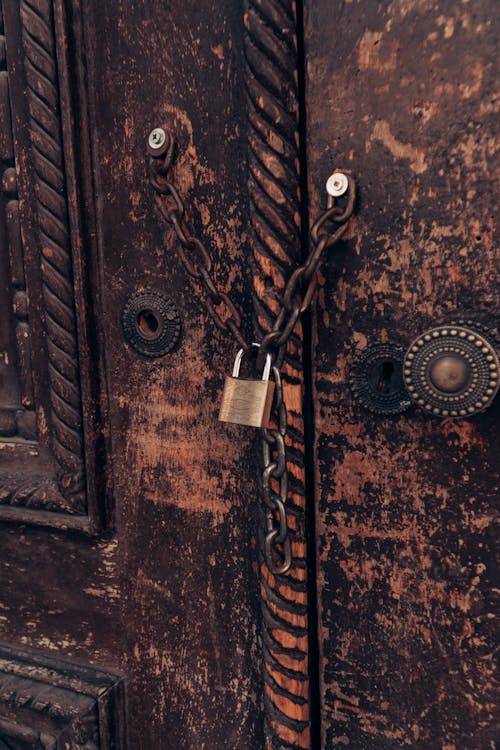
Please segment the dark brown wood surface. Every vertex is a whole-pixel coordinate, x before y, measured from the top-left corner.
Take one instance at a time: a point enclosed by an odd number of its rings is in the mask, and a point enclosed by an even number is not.
[[[312,213],[323,201],[324,181],[334,166],[352,169],[360,184],[357,214],[350,237],[326,265],[318,304],[315,370],[318,585],[320,589],[320,669],[324,748],[346,747],[358,750],[484,750],[495,746],[493,685],[492,544],[493,503],[498,496],[498,399],[486,414],[459,421],[434,419],[415,408],[400,417],[378,418],[365,411],[352,395],[347,381],[354,354],[372,343],[389,340],[406,346],[428,327],[460,317],[477,317],[494,328],[498,320],[498,256],[493,243],[495,200],[496,62],[495,2],[460,2],[340,3],[318,0],[307,7],[306,38],[309,169]]]
[[[436,421],[415,410],[391,419],[371,417],[353,398],[346,383],[354,353],[381,339],[405,345],[426,327],[464,315],[494,326],[498,300],[493,243],[494,3],[422,2],[376,5],[366,2],[306,3],[305,59],[301,36],[302,10],[291,0],[102,2],[98,0],[2,0],[0,43],[0,596],[0,747],[29,748],[72,742],[76,750],[125,747],[137,749],[319,750],[316,681],[320,677],[322,746],[372,750],[490,750],[494,742],[492,718],[491,519],[497,483],[494,449],[498,402],[485,415],[460,422]],[[284,376],[290,426],[288,514],[294,560],[289,574],[272,576],[263,562],[258,433],[216,422],[222,385],[238,346],[215,327],[203,303],[201,289],[182,270],[175,235],[160,216],[148,180],[147,135],[158,124],[176,137],[172,179],[186,202],[188,222],[209,247],[215,280],[244,310],[247,333],[270,330],[287,276],[303,254],[304,217],[324,207],[324,181],[334,166],[351,168],[360,185],[357,217],[345,242],[326,263],[313,332],[320,659],[311,648],[315,585],[308,577],[304,422],[303,333],[298,326],[288,348]],[[182,332],[176,350],[158,360],[139,356],[124,340],[121,315],[130,295],[148,288],[169,294],[180,313]],[[304,193],[304,134],[308,149],[309,197]],[[301,102],[302,68],[307,76],[307,99]]]
[[[0,748],[10,750],[53,750],[60,747],[89,750],[125,750],[124,682],[122,676],[101,670],[70,663],[61,659],[33,654],[32,650],[9,647],[0,647]]]
[[[241,8],[230,2],[205,4],[198,14],[184,2],[135,4],[90,2],[85,8],[87,43],[93,52],[89,72],[92,91],[93,156],[97,174],[101,257],[106,288],[103,317],[106,322],[108,384],[117,526],[119,539],[122,616],[121,660],[127,676],[130,744],[137,748],[262,747],[262,684],[258,640],[260,614],[254,538],[258,520],[257,491],[251,433],[217,423],[221,387],[237,347],[216,329],[199,298],[200,289],[187,278],[180,265],[175,236],[158,214],[147,180],[146,139],[151,128],[160,124],[171,130],[177,143],[173,180],[187,203],[191,225],[209,244],[216,280],[250,311],[250,297],[244,293],[251,276],[244,255],[246,240],[246,127],[243,70],[243,28]],[[183,331],[181,345],[165,359],[151,362],[137,356],[122,340],[120,315],[129,294],[146,287],[163,290],[173,298],[181,316]]]
[[[230,2],[205,5],[200,13],[182,3],[24,1],[4,4],[15,147],[6,146],[2,155],[4,171],[17,165],[25,264],[31,280],[29,318],[35,355],[31,368],[37,388],[37,443],[4,428],[0,481],[25,479],[30,458],[39,450],[35,490],[0,495],[3,522],[1,530],[1,640],[121,672],[126,682],[130,748],[260,748],[264,746],[260,595],[255,539],[259,520],[255,439],[249,431],[217,423],[220,390],[237,348],[214,327],[194,287],[181,269],[174,236],[158,214],[148,179],[146,140],[155,125],[170,127],[177,141],[174,180],[189,206],[189,220],[210,246],[216,279],[245,308],[251,331],[251,272],[247,246],[247,128],[244,80],[244,10]],[[156,361],[139,356],[124,341],[121,323],[122,307],[134,292],[150,287],[172,296],[182,320],[182,338],[174,353]],[[15,415],[32,404],[22,400],[21,366],[2,365],[2,400]],[[2,243],[1,287],[23,292],[23,279],[12,281],[12,241]],[[9,290],[9,320],[0,330],[1,344],[16,357],[16,319]],[[75,487],[66,480],[66,453],[59,446],[73,448]],[[12,212],[17,195],[9,181],[5,205]],[[2,114],[6,119],[10,104],[3,86]]]
[[[19,3],[4,3],[2,24],[3,48],[2,126],[4,145],[2,233],[2,287],[11,311],[1,324],[12,332],[3,365],[9,359],[8,384],[2,391],[0,435],[3,439],[0,469],[0,519],[29,520],[41,525],[96,531],[107,523],[106,476],[102,466],[102,452],[105,442],[100,429],[103,404],[100,392],[104,372],[94,318],[95,272],[92,200],[89,190],[88,136],[82,48],[77,18],[68,19],[63,4],[49,0],[37,3],[24,0]],[[79,149],[73,146],[77,133]]]

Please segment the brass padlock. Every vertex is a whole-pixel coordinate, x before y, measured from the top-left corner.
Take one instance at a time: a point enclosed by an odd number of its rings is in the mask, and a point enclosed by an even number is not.
[[[268,427],[274,391],[274,382],[269,380],[271,369],[271,356],[267,353],[262,380],[239,378],[241,363],[245,353],[243,349],[239,349],[235,359],[232,376],[226,377],[219,416],[219,421],[262,428]],[[260,346],[258,343],[251,346]]]

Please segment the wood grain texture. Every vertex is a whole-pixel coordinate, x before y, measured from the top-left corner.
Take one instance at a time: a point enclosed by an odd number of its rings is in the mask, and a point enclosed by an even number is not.
[[[117,541],[108,537],[97,540],[75,531],[45,529],[29,524],[21,525],[16,517],[9,522],[3,522],[0,527],[0,540],[2,552],[0,559],[0,641],[44,651],[49,654],[94,664],[115,670],[120,668],[119,656],[121,636],[120,611],[120,591],[117,578]]]
[[[103,273],[107,368],[117,505],[117,527],[120,544],[123,639],[121,654],[127,678],[131,746],[139,750],[209,748],[259,750],[263,747],[261,657],[257,641],[260,614],[257,570],[253,568],[259,502],[254,436],[251,431],[217,422],[224,376],[231,371],[237,346],[215,328],[195,285],[183,271],[174,234],[158,213],[147,175],[146,140],[151,128],[162,124],[174,133],[177,146],[171,178],[186,203],[194,234],[204,237],[213,260],[213,278],[249,312],[250,308],[246,207],[246,132],[243,66],[243,12],[232,0],[205,3],[196,9],[182,1],[104,4],[93,0],[85,8],[87,45],[92,52],[90,69],[95,163]],[[121,313],[129,297],[140,288],[159,289],[172,297],[181,317],[183,334],[176,351],[158,360],[147,360],[130,349],[121,336]]]
[[[258,340],[271,329],[280,309],[280,298],[287,281],[301,257],[300,234],[300,186],[297,21],[295,3],[272,0],[251,0],[245,4],[245,43],[248,132],[248,188],[250,231],[249,238],[253,256],[253,294],[254,322]],[[289,427],[287,445],[290,485],[287,514],[292,544],[292,567],[285,575],[271,575],[264,559],[265,515],[261,514],[259,534],[259,557],[262,605],[262,634],[266,748],[310,748],[306,547],[305,534],[304,433],[302,410],[302,335],[300,323],[289,341],[283,372],[284,396],[288,411]]]
[[[6,211],[7,236],[0,233],[0,263],[10,281],[7,298],[12,311],[6,322],[12,332],[29,323],[29,338],[33,345],[31,367],[24,370],[22,361],[12,358],[18,367],[20,401],[9,401],[4,379],[0,377],[0,403],[14,407],[20,431],[0,439],[0,635],[1,641],[101,665],[104,671],[118,667],[120,628],[119,591],[116,578],[116,540],[103,536],[91,539],[86,535],[100,525],[107,475],[103,439],[93,404],[100,396],[95,383],[87,390],[84,373],[93,368],[98,372],[99,337],[90,338],[93,350],[87,352],[77,378],[85,403],[86,452],[88,460],[88,513],[78,513],[70,496],[62,495],[50,439],[50,385],[47,360],[36,187],[23,45],[19,3],[4,2],[0,46],[0,59],[5,63],[13,125],[7,161],[15,156],[16,172],[8,171]],[[85,230],[75,238],[73,216],[80,207],[80,189],[89,175],[88,163],[77,168],[79,190],[74,192],[68,177],[74,155],[72,136],[76,125],[78,133],[78,150],[85,162],[86,128],[83,106],[73,107],[74,100],[83,101],[79,78],[84,56],[79,46],[76,6],[72,4],[71,33],[70,40],[55,15],[58,68],[56,75],[65,153],[65,193],[69,215],[67,228],[72,234],[72,255],[76,262],[76,248],[83,242],[88,267],[94,255],[94,244]],[[11,677],[6,673],[2,674],[0,738],[11,747],[28,749],[38,742],[41,728],[50,748],[93,741],[96,722],[88,715],[92,737],[71,730],[72,720],[79,721],[78,706],[66,722],[63,708],[59,717],[45,715],[43,697],[52,690],[40,677],[34,703],[30,697],[30,681],[16,677],[16,691],[12,690]],[[94,286],[89,277],[82,292],[75,261],[73,278],[79,314],[78,325],[85,330],[89,297]],[[19,421],[34,413],[35,404],[38,417],[37,439]],[[101,745],[114,740],[112,726],[102,732]],[[100,452],[98,483],[93,482],[94,457]],[[92,206],[86,205],[85,226],[92,226]],[[73,100],[69,101],[63,93],[70,77]],[[96,700],[102,721],[108,719]],[[74,56],[71,62],[66,61],[68,47]],[[33,395],[25,385],[32,379]],[[98,316],[97,300],[94,296],[94,314]],[[4,128],[0,140],[8,141]],[[31,675],[38,670],[31,664]]]
[[[195,11],[184,3],[74,2],[25,0],[22,29],[18,9],[9,4],[10,64],[16,111],[15,132],[30,313],[36,345],[35,397],[40,399],[40,446],[9,447],[2,454],[5,485],[29,451],[39,451],[40,462],[27,471],[48,490],[54,480],[50,452],[50,380],[42,371],[47,329],[42,325],[49,280],[40,273],[40,249],[55,238],[40,241],[47,210],[60,210],[59,188],[66,194],[69,236],[58,235],[61,247],[49,248],[56,258],[68,250],[74,287],[80,376],[94,367],[109,393],[109,420],[102,424],[86,421],[98,394],[82,391],[85,452],[100,445],[100,488],[110,489],[108,466],[112,466],[117,515],[116,538],[83,536],[87,515],[52,511],[48,495],[35,508],[35,497],[1,507],[1,631],[5,639],[113,668],[119,663],[126,675],[131,747],[137,750],[211,748],[261,750],[275,727],[264,727],[264,690],[277,702],[270,715],[279,731],[303,748],[307,730],[306,671],[305,584],[300,461],[297,457],[290,518],[294,533],[295,571],[281,583],[262,576],[267,599],[265,638],[271,666],[264,689],[259,638],[261,619],[256,542],[259,514],[256,443],[249,432],[216,423],[223,377],[232,367],[233,344],[218,333],[179,264],[174,236],[158,215],[148,182],[144,143],[151,128],[160,123],[172,130],[178,143],[173,178],[185,200],[196,232],[208,239],[217,281],[246,308],[250,329],[251,306],[246,185],[247,129],[245,106],[242,4],[212,2]],[[131,294],[145,288],[161,289],[173,297],[182,317],[183,337],[175,352],[159,360],[145,360],[129,349],[122,336],[121,312]],[[77,248],[71,234],[76,197],[70,180],[85,181],[91,157],[98,218],[99,253],[89,230]],[[48,177],[33,154],[47,134],[38,114],[56,83],[62,140],[47,119],[48,133],[63,151],[52,153],[56,194],[44,188]],[[89,85],[92,138],[85,143],[85,110],[70,106],[81,59]],[[298,424],[301,406],[300,384],[290,382],[288,400],[294,426]],[[86,316],[96,319],[95,337],[84,338],[79,327]],[[50,69],[51,47],[45,33],[55,27],[57,68]],[[81,255],[100,279],[86,287]],[[55,525],[50,516],[58,516],[59,530],[35,528],[28,522],[36,516],[36,523]],[[102,337],[105,341],[106,367],[93,357]],[[30,46],[41,58],[24,62],[21,51]],[[85,49],[78,42],[80,7],[83,13]],[[85,154],[81,171],[73,166],[72,152]],[[108,457],[103,449],[108,438],[113,448]],[[1,727],[0,737],[13,736],[9,728]],[[60,22],[66,11],[68,35]],[[85,225],[93,205],[85,206]]]
[[[431,419],[415,409],[398,418],[372,417],[352,398],[347,381],[354,353],[374,341],[387,340],[406,345],[426,328],[459,317],[477,317],[494,328],[499,318],[498,256],[492,242],[496,128],[494,3],[404,2],[383,5],[360,2],[333,4],[323,0],[310,5],[307,22],[309,142],[312,205],[319,205],[326,162],[352,168],[361,189],[352,235],[326,267],[317,318],[318,334],[315,361],[318,511],[317,515],[322,659],[323,746],[360,750],[483,750],[496,746],[493,713],[493,506],[498,493],[498,400],[485,415],[461,421]]]

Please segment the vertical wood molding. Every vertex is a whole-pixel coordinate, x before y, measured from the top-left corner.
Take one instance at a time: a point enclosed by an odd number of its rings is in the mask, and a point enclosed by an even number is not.
[[[29,114],[29,127],[35,176],[36,207],[38,219],[37,229],[39,244],[49,367],[52,437],[52,449],[58,465],[58,479],[62,495],[71,497],[73,507],[82,513],[86,510],[85,487],[85,473],[82,442],[82,408],[80,387],[72,261],[69,234],[65,175],[61,128],[61,119],[52,0],[21,0],[20,11]]]
[[[0,20],[0,120],[2,124],[2,133],[0,137],[0,153],[2,194],[1,198],[2,208],[0,234],[0,275],[5,274],[3,284],[10,286],[10,292],[1,298],[0,307],[3,360],[0,364],[1,370],[2,391],[0,395],[0,437],[18,437],[30,440],[36,439],[36,418],[34,407],[30,334],[23,250],[20,227],[18,186],[15,166],[9,86],[9,77],[6,64],[6,42],[2,16]]]
[[[297,23],[295,4],[292,0],[247,0],[245,7],[245,44],[248,133],[248,187],[251,243],[253,258],[253,290],[254,324],[260,336],[269,331],[279,310],[280,296],[290,275],[300,258],[300,197]],[[265,523],[263,513],[259,531],[259,564],[261,577],[263,665],[266,744],[268,749],[310,748],[306,542],[305,534],[304,439],[302,411],[302,331],[298,325],[289,342],[283,372],[284,389],[289,421],[289,437],[287,441],[290,482],[287,516],[291,535],[293,561],[291,569],[285,575],[273,576],[266,566],[263,553]]]
[[[79,5],[72,0],[22,0],[4,4],[5,71],[0,70],[0,107],[5,114],[12,109],[10,151],[3,145],[2,162],[8,165],[4,240],[0,248],[0,258],[12,290],[8,323],[18,347],[13,359],[18,383],[9,389],[2,383],[3,406],[0,410],[0,435],[4,440],[0,473],[0,520],[27,522],[56,528],[96,531],[107,521],[101,471],[98,477],[95,459],[98,451],[102,461],[101,408],[98,376],[101,353],[95,328],[89,323],[95,302],[94,279],[91,275],[96,252],[94,235],[89,228],[94,220],[89,154],[85,73],[86,59],[80,32]]]

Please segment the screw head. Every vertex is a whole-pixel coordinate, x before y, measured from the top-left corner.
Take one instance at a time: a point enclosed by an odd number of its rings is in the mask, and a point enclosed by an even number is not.
[[[333,197],[338,197],[344,195],[348,188],[348,180],[347,176],[343,173],[339,172],[334,172],[328,179],[326,183],[326,189],[329,195]]]
[[[150,148],[155,150],[162,148],[165,143],[166,139],[166,131],[162,128],[159,127],[152,130],[149,136],[148,140],[148,144]]]

